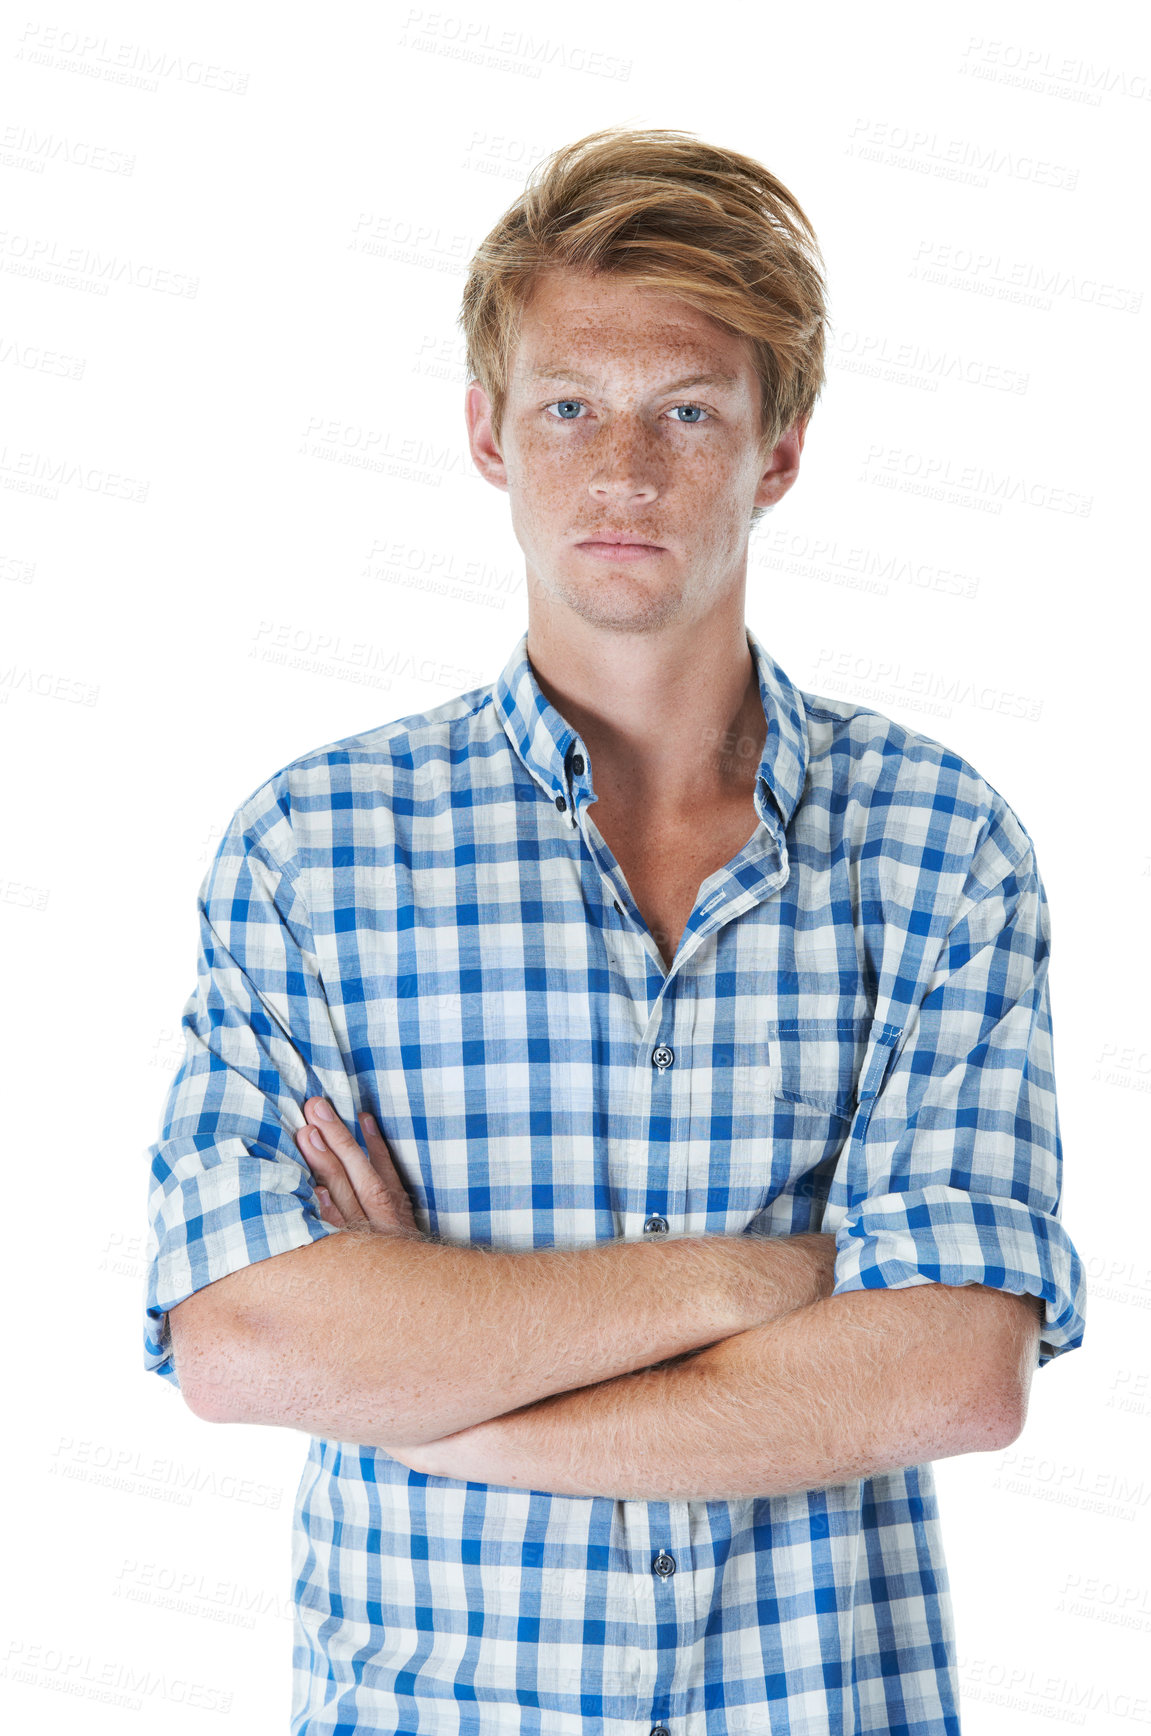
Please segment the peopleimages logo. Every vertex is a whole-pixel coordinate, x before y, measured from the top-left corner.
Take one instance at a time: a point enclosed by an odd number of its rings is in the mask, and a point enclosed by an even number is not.
[[[436,8],[410,7],[397,40],[397,46],[429,52],[538,79],[544,69],[558,68],[616,81],[629,80],[633,62],[602,50],[545,36],[536,36],[513,27],[500,29],[483,16],[468,16]]]
[[[896,340],[884,335],[849,329],[835,337],[828,353],[828,361],[839,368],[927,391],[937,391],[941,380],[1022,395],[1027,391],[1029,375],[1013,368],[910,341]]]
[[[1079,169],[1050,161],[1027,151],[1017,153],[999,146],[960,138],[943,138],[934,129],[860,117],[854,122],[845,153],[860,159],[926,174],[982,188],[989,185],[989,176],[994,174],[1057,190],[1074,191],[1078,185]]]
[[[1151,101],[1151,78],[1144,72],[1135,72],[1105,63],[1101,65],[1072,55],[1060,55],[1043,48],[1007,41],[971,36],[959,66],[960,73],[1098,107],[1104,96],[1118,94],[1139,101]]]
[[[972,247],[924,238],[917,243],[909,276],[927,284],[964,290],[1050,312],[1058,298],[1114,311],[1138,313],[1142,307],[1143,290],[1120,286],[1097,275],[1019,259]]]
[[[813,680],[820,694],[840,693],[846,697],[879,704],[897,702],[909,708],[948,718],[953,704],[967,704],[982,710],[1037,722],[1042,712],[1042,699],[928,668],[906,668],[902,663],[823,647],[813,663]]]
[[[979,1701],[1065,1724],[1084,1725],[1087,1712],[1102,1712],[1142,1724],[1151,1722],[1147,1696],[1132,1692],[1111,1680],[1102,1684],[1076,1677],[1066,1677],[1021,1663],[958,1654],[957,1667],[963,1701]]]
[[[979,504],[983,510],[998,511],[1003,504],[1017,504],[1084,517],[1090,516],[1094,497],[977,464],[961,464],[944,455],[925,453],[873,443],[866,450],[862,480],[899,488],[907,480],[919,485],[916,491],[957,504]]]
[[[888,594],[891,582],[968,599],[976,597],[980,578],[907,554],[843,543],[834,537],[815,536],[783,528],[759,531],[749,559],[749,570],[781,571],[883,596]]]

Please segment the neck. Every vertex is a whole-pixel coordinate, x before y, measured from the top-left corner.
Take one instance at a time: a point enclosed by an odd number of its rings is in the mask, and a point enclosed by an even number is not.
[[[643,803],[648,813],[684,818],[751,793],[767,732],[755,667],[746,636],[741,612],[717,622],[674,624],[654,633],[603,633],[578,620],[579,630],[556,635],[543,620],[529,622],[527,653],[541,691],[584,740],[591,758],[596,796],[611,805]]]

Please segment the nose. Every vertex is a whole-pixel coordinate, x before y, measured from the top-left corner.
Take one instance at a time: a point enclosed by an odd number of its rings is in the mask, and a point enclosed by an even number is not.
[[[588,486],[591,496],[600,501],[614,500],[642,504],[656,499],[661,489],[655,471],[655,457],[641,429],[629,429],[625,426],[618,425],[603,432],[596,450]]]

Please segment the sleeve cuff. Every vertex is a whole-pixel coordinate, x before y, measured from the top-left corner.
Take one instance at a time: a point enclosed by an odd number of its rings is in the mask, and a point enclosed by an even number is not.
[[[164,1234],[150,1261],[145,1298],[144,1367],[180,1390],[172,1354],[168,1309],[206,1285],[258,1261],[301,1247],[342,1230],[320,1218],[313,1204],[301,1205],[297,1197],[273,1192],[228,1199],[225,1211],[220,1196],[213,1201],[217,1226],[208,1243],[188,1245],[181,1224],[174,1236]],[[259,1223],[259,1236],[253,1235],[253,1225]],[[226,1184],[218,1192],[226,1195],[230,1190]]]
[[[1057,1217],[1014,1200],[937,1185],[863,1200],[846,1213],[837,1231],[834,1295],[860,1289],[903,1288],[926,1282],[955,1286],[971,1283],[1043,1297],[1046,1315],[1039,1344],[1039,1367],[1083,1343],[1086,1290],[1082,1261]]]

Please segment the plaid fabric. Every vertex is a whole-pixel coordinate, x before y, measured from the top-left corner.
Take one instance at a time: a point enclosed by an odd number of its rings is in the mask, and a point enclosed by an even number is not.
[[[1084,1271],[1060,1220],[1061,1165],[1047,983],[1049,916],[1030,837],[1004,800],[955,752],[869,709],[801,692],[748,629],[768,727],[754,800],[760,823],[744,849],[705,880],[669,971],[595,822],[591,754],[537,686],[523,635],[494,684],[296,758],[238,808],[201,887],[198,983],[182,1014],[186,1046],[151,1153],[144,1365],[175,1385],[166,1310],[224,1274],[329,1234],[292,1136],[307,1096],[323,1093],[351,1129],[362,1108],[375,1112],[426,1233],[515,1250],[657,1234],[836,1232],[836,1289],[984,1284],[1044,1298],[1040,1367],[1083,1342]],[[313,1438],[294,1504],[293,1736],[373,1730],[436,1736],[570,1736],[666,1728],[673,1736],[766,1732],[955,1736],[959,1729],[952,1619],[931,1464],[781,1498],[671,1503],[558,1496],[423,1476],[356,1442]]]

